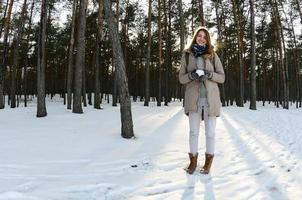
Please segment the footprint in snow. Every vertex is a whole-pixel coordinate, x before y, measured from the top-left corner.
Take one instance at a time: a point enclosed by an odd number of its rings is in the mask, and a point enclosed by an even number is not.
[[[275,192],[280,190],[275,186],[270,186],[266,188],[271,192]]]
[[[257,175],[255,176],[259,175],[263,173],[263,170],[261,170],[253,174],[255,175]]]

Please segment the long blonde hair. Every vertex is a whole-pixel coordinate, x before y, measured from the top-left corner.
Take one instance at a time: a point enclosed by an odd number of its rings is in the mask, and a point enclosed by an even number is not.
[[[198,27],[195,31],[193,35],[193,37],[191,41],[188,46],[183,50],[189,52],[193,51],[192,50],[192,47],[195,43],[196,45],[196,39],[199,32],[202,31],[205,33],[207,42],[207,51],[204,55],[205,58],[213,58],[214,56],[214,47],[212,46],[210,34],[206,27],[201,26],[203,27]]]

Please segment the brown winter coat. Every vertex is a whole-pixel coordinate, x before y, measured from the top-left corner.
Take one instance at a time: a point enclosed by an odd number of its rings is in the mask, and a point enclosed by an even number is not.
[[[182,55],[180,72],[179,73],[179,80],[181,84],[185,84],[186,89],[185,90],[185,104],[184,106],[185,114],[189,115],[189,112],[197,112],[198,108],[197,109],[198,102],[200,82],[197,80],[190,80],[189,76],[192,71],[197,67],[196,60],[192,53],[189,52],[188,66],[186,68],[185,50]],[[213,76],[211,80],[205,80],[205,85],[206,89],[209,108],[209,116],[219,116],[220,114],[221,103],[219,89],[217,83],[223,83],[225,80],[225,76],[223,68],[220,59],[215,52],[215,73],[214,71],[214,67],[210,59],[205,59],[205,69],[209,70],[209,71],[213,72]]]

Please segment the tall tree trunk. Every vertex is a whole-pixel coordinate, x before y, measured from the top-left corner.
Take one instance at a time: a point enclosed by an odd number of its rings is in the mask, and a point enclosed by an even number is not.
[[[295,77],[296,89],[295,87],[296,93],[296,108],[300,107],[299,106],[298,103],[300,98],[298,97],[300,97],[299,76],[299,60],[297,54],[298,49],[297,46],[297,42],[295,34],[293,19],[292,15],[293,16],[292,10],[291,8],[290,15],[290,27],[292,31],[292,35],[291,39],[294,45],[293,54],[295,73]],[[301,22],[302,24],[302,19]]]
[[[131,102],[129,93],[128,88],[128,82],[126,74],[126,71],[123,58],[122,50],[119,36],[117,27],[117,23],[114,18],[109,1],[110,0],[104,0],[104,8],[106,19],[107,22],[109,26],[109,30],[112,44],[114,57],[116,60],[116,73],[118,77],[118,81],[120,101],[121,121],[122,126],[121,129],[121,133],[122,137],[126,138],[130,138],[134,137],[133,128],[132,116],[131,109]]]
[[[53,98],[55,94],[54,95],[55,83],[55,79],[56,75],[57,67],[55,64],[55,59],[47,59],[47,57],[45,57],[46,61],[44,62],[46,62],[45,67],[46,65],[46,74],[49,76],[46,76],[46,81],[48,81],[47,85],[46,90],[50,96],[51,100]],[[47,3],[48,8],[47,9],[48,13],[46,22],[47,26],[46,27],[46,31],[47,33],[50,32],[51,28],[52,19],[52,15],[54,8],[54,1],[50,1],[48,0]],[[51,43],[52,39],[51,37],[46,36],[46,45]],[[51,66],[53,67],[50,67]]]
[[[24,106],[27,107],[27,92],[28,94],[27,81],[28,78],[27,73],[27,68],[29,61],[29,59],[28,52],[26,52],[25,64],[24,67],[23,84],[24,100]],[[28,26],[31,31],[32,22],[33,12],[35,1],[33,0],[31,4],[29,20]],[[30,49],[30,32],[27,36],[26,41],[26,45],[27,49]]]
[[[14,37],[14,41],[13,42],[15,46],[14,51],[12,70],[11,77],[11,108],[15,108],[16,106],[16,83],[18,67],[19,53],[19,48],[20,44],[23,34],[24,25],[25,21],[25,13],[27,9],[27,0],[24,0],[24,1],[20,17],[17,22],[17,30]]]
[[[200,19],[199,25],[201,26],[205,26],[205,22],[203,8],[203,0],[198,0],[198,2],[199,6],[198,4],[199,12],[199,21]]]
[[[256,39],[255,34],[255,23],[254,4],[254,0],[250,0],[250,8],[251,26],[251,84],[250,82],[251,86],[250,109],[252,110],[256,110],[256,70],[255,72],[256,65],[255,42]]]
[[[85,50],[86,46],[84,42],[84,58],[82,72],[83,73],[82,80],[82,99],[84,107],[87,107],[87,96],[86,87],[87,83],[86,78],[87,76],[86,69],[85,54]],[[88,1],[89,0],[86,0],[85,5],[85,29],[86,31],[86,12]],[[84,33],[84,41],[85,39],[85,32]]]
[[[125,18],[121,20],[122,30],[122,36],[124,41],[123,46],[124,61],[126,69],[126,72],[128,72],[130,71],[128,61],[128,31],[129,15],[128,10],[129,4],[129,0],[125,0],[124,2],[125,10]]]
[[[164,97],[164,105],[167,106],[168,106],[168,90],[169,86],[168,77],[168,51],[169,46],[168,31],[168,20],[167,13],[167,7],[166,2],[169,0],[163,0],[163,20],[164,20],[163,27],[164,28],[163,32],[164,40],[163,38],[165,45],[164,62],[163,70],[165,78],[164,79],[165,85],[164,83],[164,88],[165,90],[163,95]]]
[[[240,73],[239,76],[239,88],[240,88],[238,101],[237,103],[239,107],[243,107],[244,91],[244,71],[243,52],[243,35],[242,31],[243,27],[241,27],[242,23],[241,22],[241,16],[238,5],[237,6],[236,0],[232,0],[232,4],[234,18],[236,27],[238,50],[239,68]]]
[[[218,37],[217,41],[218,45],[222,44],[222,24],[221,20],[224,19],[224,13],[222,9],[221,14],[221,16],[220,17],[219,10],[219,2],[217,1],[215,1],[215,10],[217,25],[218,33]],[[221,98],[222,106],[225,106],[226,97],[225,96],[225,84],[221,84],[220,86],[221,90]],[[219,50],[220,54],[219,56],[222,64],[224,64],[224,52],[225,52],[224,48],[223,48]]]
[[[276,2],[276,6],[278,25],[281,37],[282,45],[281,46],[284,55],[282,61],[283,61],[282,68],[282,76],[284,88],[284,95],[283,108],[285,109],[289,109],[289,86],[288,69],[288,60],[286,52],[286,48],[284,35],[281,21],[281,17],[277,6],[277,2],[275,1]],[[281,6],[283,7],[281,0],[280,2]],[[286,18],[287,20],[287,17]]]
[[[274,72],[274,83],[273,85],[275,86],[274,93],[274,100],[277,108],[279,108],[280,94],[280,81],[279,70],[280,64],[278,54],[279,49],[277,44],[274,44],[273,59],[273,63],[275,71]],[[278,36],[276,28],[274,30],[274,35],[277,40]]]
[[[165,106],[168,106],[168,103],[171,102],[171,93],[172,83],[171,85],[172,64],[171,55],[172,57],[171,36],[171,31],[172,27],[171,20],[171,0],[169,0],[167,1],[168,5],[168,9],[167,12],[165,11],[165,15],[167,15],[166,13],[168,12],[168,16],[164,17],[167,19],[166,22],[167,31],[166,34],[166,57],[165,55],[166,61],[165,60],[166,66],[166,77],[165,82],[166,80],[165,89],[166,87],[165,96]],[[167,9],[163,9],[165,10]]]
[[[169,87],[168,90],[168,102],[171,102],[172,100],[172,13],[172,5],[173,5],[171,0],[169,0],[168,3],[168,11],[169,9],[168,18],[168,54],[167,58],[168,68],[168,82]]]
[[[67,85],[67,109],[71,109],[72,98],[72,94],[73,78],[74,74],[73,72],[74,66],[73,62],[74,56],[74,43],[75,31],[75,27],[77,8],[78,0],[73,0],[72,14],[71,29],[70,40],[69,44],[68,61],[68,66]]]
[[[272,2],[272,0],[270,0],[271,5],[273,10],[273,15],[276,29],[276,33],[278,41],[277,43],[278,47],[280,67],[281,72],[281,76],[283,85],[283,99],[282,97],[283,102],[282,104],[283,108],[288,109],[288,87],[287,68],[285,64],[284,60],[286,60],[285,53],[285,46],[283,32],[280,17],[278,9],[278,6],[276,1]]]
[[[7,63],[8,45],[8,37],[10,26],[12,8],[13,6],[14,0],[10,0],[9,7],[8,5],[8,10],[6,18],[4,20],[4,34],[3,47],[2,62],[0,68],[0,109],[3,109],[5,106],[5,98],[3,89],[4,83],[4,77]]]
[[[148,11],[148,35],[147,52],[146,68],[145,71],[145,99],[144,106],[149,106],[150,96],[150,66],[151,48],[151,22],[152,6],[152,2],[153,1],[149,0]]]
[[[183,9],[182,0],[178,0],[178,9],[180,21],[180,51],[181,53],[184,49],[185,41],[184,42],[185,35],[185,31],[184,18]]]
[[[100,106],[101,102],[100,93],[100,61],[99,63],[100,55],[100,46],[102,38],[103,32],[102,33],[103,25],[103,0],[99,0],[98,15],[98,30],[96,38],[96,55],[95,60],[96,58],[95,65],[95,84],[94,103],[94,108],[98,109],[102,108]]]
[[[159,41],[158,58],[158,87],[157,102],[157,106],[161,106],[161,74],[162,55],[162,42],[161,21],[161,0],[158,0],[158,33]]]
[[[74,92],[73,99],[73,108],[72,112],[75,113],[83,113],[82,106],[82,95],[83,89],[82,91],[83,81],[83,71],[85,63],[85,40],[86,20],[86,10],[87,0],[80,0],[79,15],[78,24],[77,45],[76,63],[75,68]]]
[[[87,101],[86,86],[86,71],[85,60],[84,58],[84,63],[82,71],[83,75],[82,86],[82,99],[84,107],[87,107]]]
[[[282,48],[280,47],[281,43],[281,38],[279,32],[278,23],[276,15],[277,15],[275,9],[274,3],[270,0],[270,2],[272,9],[272,15],[273,29],[276,42],[274,46],[275,46],[275,61],[276,69],[275,67],[276,83],[276,88],[275,92],[276,94],[275,103],[277,108],[279,108],[280,96],[280,85],[281,87],[280,80],[280,73],[282,62]]]
[[[117,79],[116,70],[116,58],[114,58],[114,53],[113,56],[113,60],[112,64],[113,64],[112,70],[113,78],[113,85],[112,102],[112,106],[117,106],[117,94],[118,92],[117,87],[118,83],[116,83],[120,80]],[[119,1],[121,0],[117,0],[116,3],[116,18],[117,26],[117,30],[119,30]]]
[[[261,85],[259,92],[261,95],[262,101],[262,105],[265,106],[265,101],[269,99],[267,98],[270,98],[269,92],[266,91],[267,84],[267,62],[265,62],[265,52],[264,45],[265,39],[263,35],[261,38],[261,41],[259,42],[261,47],[261,58],[259,58],[261,61],[261,68],[259,67],[258,79],[259,85]],[[264,21],[265,23],[265,17],[262,17],[261,23],[261,27],[260,30],[264,30],[265,26]],[[263,72],[262,77],[263,80],[261,80],[261,78],[260,73],[262,67]],[[267,13],[263,13],[263,16],[266,16]],[[261,84],[261,81],[262,81],[263,84]]]
[[[184,49],[185,41],[184,42],[185,34],[185,29],[184,18],[182,0],[178,0],[178,9],[180,20],[180,51],[181,55]],[[180,99],[184,99],[184,92],[185,88],[182,84],[180,87]],[[183,107],[184,105],[184,100],[183,102]],[[177,84],[179,84],[178,82],[177,80]]]
[[[46,35],[47,5],[47,0],[42,0],[41,11],[41,16],[39,33],[38,48],[38,54],[37,75],[37,94],[38,92],[37,99],[37,117],[45,117],[47,114],[45,100],[45,78],[46,58],[45,45],[46,39]]]

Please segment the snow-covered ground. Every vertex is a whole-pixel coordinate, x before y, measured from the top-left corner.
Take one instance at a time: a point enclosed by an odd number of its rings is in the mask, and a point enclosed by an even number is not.
[[[168,107],[158,107],[152,103],[150,107],[144,107],[142,102],[132,103],[132,109],[136,139],[123,139],[120,135],[120,121],[119,108],[107,104],[103,104],[104,110],[96,110],[90,107],[84,108],[84,114],[73,114],[62,105],[62,100],[47,100],[48,117],[42,118],[36,118],[36,104],[31,102],[28,108],[21,107],[14,109],[6,108],[0,111],[0,200],[118,200],[122,199],[139,200],[159,199],[184,200],[199,199],[216,200],[242,200],[251,199],[260,200],[264,199],[279,200],[291,199],[296,200],[302,199],[302,137],[302,109],[291,108],[286,110],[267,104],[264,108],[259,103],[256,111],[249,110],[247,104],[245,108],[234,107],[226,107],[222,109],[222,115],[217,122],[217,133],[216,152],[211,175],[202,175],[196,172],[192,175],[187,175],[183,169],[188,163],[188,119],[184,114],[180,102],[174,102]],[[203,130],[200,136],[200,156],[199,165],[203,163],[204,141]]]

